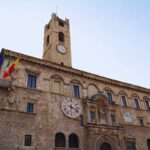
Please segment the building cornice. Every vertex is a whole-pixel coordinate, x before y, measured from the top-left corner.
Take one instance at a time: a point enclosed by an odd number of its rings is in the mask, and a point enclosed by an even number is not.
[[[82,77],[93,80],[106,84],[110,84],[111,85],[120,87],[129,89],[134,90],[141,92],[144,92],[150,94],[150,89],[135,85],[120,81],[104,77],[97,75],[84,71],[79,70],[74,68],[61,65],[55,63],[42,59],[30,56],[16,52],[6,49],[3,48],[2,50],[7,58],[8,57],[10,56],[15,58],[19,57],[21,61],[22,60],[27,61],[33,63],[35,63],[41,66],[44,66],[49,68],[53,68],[53,69],[62,71],[68,73],[80,76],[81,77]]]

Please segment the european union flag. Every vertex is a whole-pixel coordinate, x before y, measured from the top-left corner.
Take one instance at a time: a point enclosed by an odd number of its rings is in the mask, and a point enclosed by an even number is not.
[[[4,60],[4,54],[2,53],[0,53],[0,65],[2,65]]]

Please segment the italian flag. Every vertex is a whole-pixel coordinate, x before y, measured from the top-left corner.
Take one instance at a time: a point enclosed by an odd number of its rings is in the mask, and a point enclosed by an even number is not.
[[[17,58],[10,66],[10,67],[5,70],[3,74],[3,78],[6,78],[10,76],[18,64],[19,62],[19,58]]]

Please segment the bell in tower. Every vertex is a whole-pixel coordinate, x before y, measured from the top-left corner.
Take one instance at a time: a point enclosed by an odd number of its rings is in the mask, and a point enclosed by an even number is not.
[[[66,66],[72,67],[71,66],[71,51],[70,38],[69,21],[68,19],[63,20],[61,19],[53,13],[52,16],[52,17],[48,24],[45,25],[44,34],[44,38],[43,55],[43,59],[59,64]]]

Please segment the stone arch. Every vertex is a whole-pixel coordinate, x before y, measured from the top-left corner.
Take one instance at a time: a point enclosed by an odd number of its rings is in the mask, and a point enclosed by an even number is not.
[[[148,99],[146,100],[150,100],[150,98],[147,96],[143,96],[143,100]]]
[[[131,98],[139,98],[139,99],[141,98],[137,95],[139,94],[133,93],[131,94]]]
[[[56,79],[60,80],[64,82],[64,79],[59,75],[55,74],[50,77],[52,79]]]
[[[118,150],[118,145],[119,145],[117,137],[116,138],[108,135],[101,135],[103,136],[99,136],[96,140],[94,146],[95,146],[95,150],[100,150],[101,145],[104,143],[106,143],[110,145],[111,146],[111,150]]]
[[[109,87],[105,87],[104,90],[104,92],[107,97],[108,102],[110,103],[114,103],[115,99],[115,95],[114,91],[110,88]]]
[[[65,134],[61,132],[57,132],[55,135],[55,147],[66,147],[66,139]]]
[[[118,93],[118,95],[124,95],[128,97],[127,91],[126,93],[124,90],[120,90]]]
[[[141,100],[140,97],[136,93],[131,94],[131,101],[132,101],[132,105],[134,108],[138,108],[139,109],[141,107]],[[137,104],[136,104],[135,99],[137,101]],[[139,106],[137,107],[137,105]],[[139,108],[138,108],[139,107]]]
[[[83,86],[80,80],[76,79],[72,79],[71,81],[70,79],[70,84],[74,83],[77,84],[81,85],[82,89],[83,87]]]
[[[88,97],[89,99],[94,95],[98,94],[100,92],[98,88],[95,84],[89,84],[88,87]]]
[[[98,93],[98,94],[92,96],[90,99],[94,101],[99,101],[101,103],[105,103],[103,104],[108,105],[107,96],[102,93]]]
[[[123,106],[127,107],[129,105],[128,101],[129,97],[127,93],[124,91],[122,90],[118,92],[119,99],[119,103],[122,107]]]
[[[64,79],[60,76],[56,74],[57,75],[52,75],[50,78],[50,91],[51,91],[58,94],[63,94],[64,90],[63,91],[64,87]]]
[[[108,91],[112,92],[113,96],[115,94],[113,90],[110,88],[109,87],[105,87],[103,90],[104,92]]]

